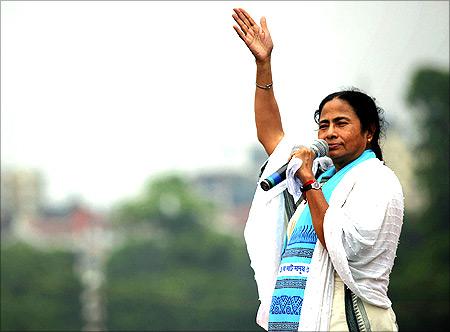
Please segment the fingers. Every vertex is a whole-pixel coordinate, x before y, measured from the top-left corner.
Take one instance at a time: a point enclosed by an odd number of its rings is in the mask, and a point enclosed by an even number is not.
[[[234,9],[235,12],[238,16],[241,19],[248,29],[252,28],[253,25],[255,25],[255,23],[253,20],[243,9],[239,8],[240,9]]]
[[[247,25],[242,21],[238,15],[234,14],[232,16],[236,22],[237,23],[244,34],[244,35],[248,33],[249,29]]]
[[[255,22],[252,18],[244,9],[240,8],[239,10],[240,10],[248,21],[251,27],[252,27],[257,24]]]
[[[232,15],[235,20],[238,24],[244,33],[245,34],[250,33],[248,32],[258,31],[259,27],[246,11],[240,8],[235,8],[232,10],[236,13]]]
[[[246,42],[245,36],[243,32],[235,25],[233,25],[234,30],[235,30],[241,39],[245,42]]]
[[[312,155],[314,152],[308,148],[303,146],[300,147],[292,151],[291,155],[291,159],[294,157],[296,157],[304,161],[311,159],[314,159]]]

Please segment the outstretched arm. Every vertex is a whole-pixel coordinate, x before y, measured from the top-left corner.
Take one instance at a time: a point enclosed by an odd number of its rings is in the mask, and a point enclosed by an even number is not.
[[[267,26],[265,17],[260,18],[261,27],[259,27],[248,13],[244,10],[240,8],[234,9],[235,13],[233,17],[238,25],[233,26],[238,35],[244,42],[255,57],[257,69],[256,76],[256,83],[261,86],[265,86],[272,83],[271,60],[271,54],[273,47],[273,43]],[[266,152],[270,155],[284,135],[280,114],[272,86],[265,88],[256,87],[255,96],[255,119],[258,139],[263,146]]]

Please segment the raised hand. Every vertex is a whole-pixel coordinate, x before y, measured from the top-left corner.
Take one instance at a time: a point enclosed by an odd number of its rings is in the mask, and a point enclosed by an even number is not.
[[[245,43],[252,53],[257,61],[269,60],[273,47],[273,43],[267,26],[265,17],[262,17],[260,21],[261,27],[259,27],[248,13],[243,8],[235,8],[234,10],[235,14],[232,15],[239,27],[235,25],[233,27],[239,36]]]

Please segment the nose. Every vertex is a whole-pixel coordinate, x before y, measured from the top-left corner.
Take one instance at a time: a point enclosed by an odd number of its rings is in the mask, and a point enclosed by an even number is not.
[[[327,129],[323,134],[325,139],[333,139],[337,137],[337,132],[336,134],[335,126],[332,124],[330,124]]]

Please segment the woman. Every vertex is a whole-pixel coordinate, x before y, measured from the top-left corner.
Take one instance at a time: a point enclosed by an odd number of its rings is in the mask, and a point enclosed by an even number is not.
[[[379,141],[382,127],[380,112],[372,98],[357,90],[340,91],[329,95],[320,104],[314,116],[318,126],[318,138],[327,141],[329,148],[329,157],[314,159],[314,152],[305,147],[296,148],[284,132],[272,85],[271,58],[273,44],[264,16],[260,28],[244,9],[234,9],[235,30],[255,57],[257,67],[255,101],[255,118],[258,138],[269,156],[261,178],[271,174],[288,159],[292,159],[288,171],[295,165],[295,157],[301,161],[295,175],[299,180],[302,194],[286,228],[283,218],[285,182],[267,192],[257,188],[245,230],[245,239],[257,283],[261,303],[257,316],[257,323],[268,331],[358,330],[397,330],[396,318],[387,295],[390,273],[393,266],[403,219],[403,195],[401,185],[393,172],[384,165]],[[329,163],[319,159],[332,159]],[[288,177],[291,184],[296,182]]]

